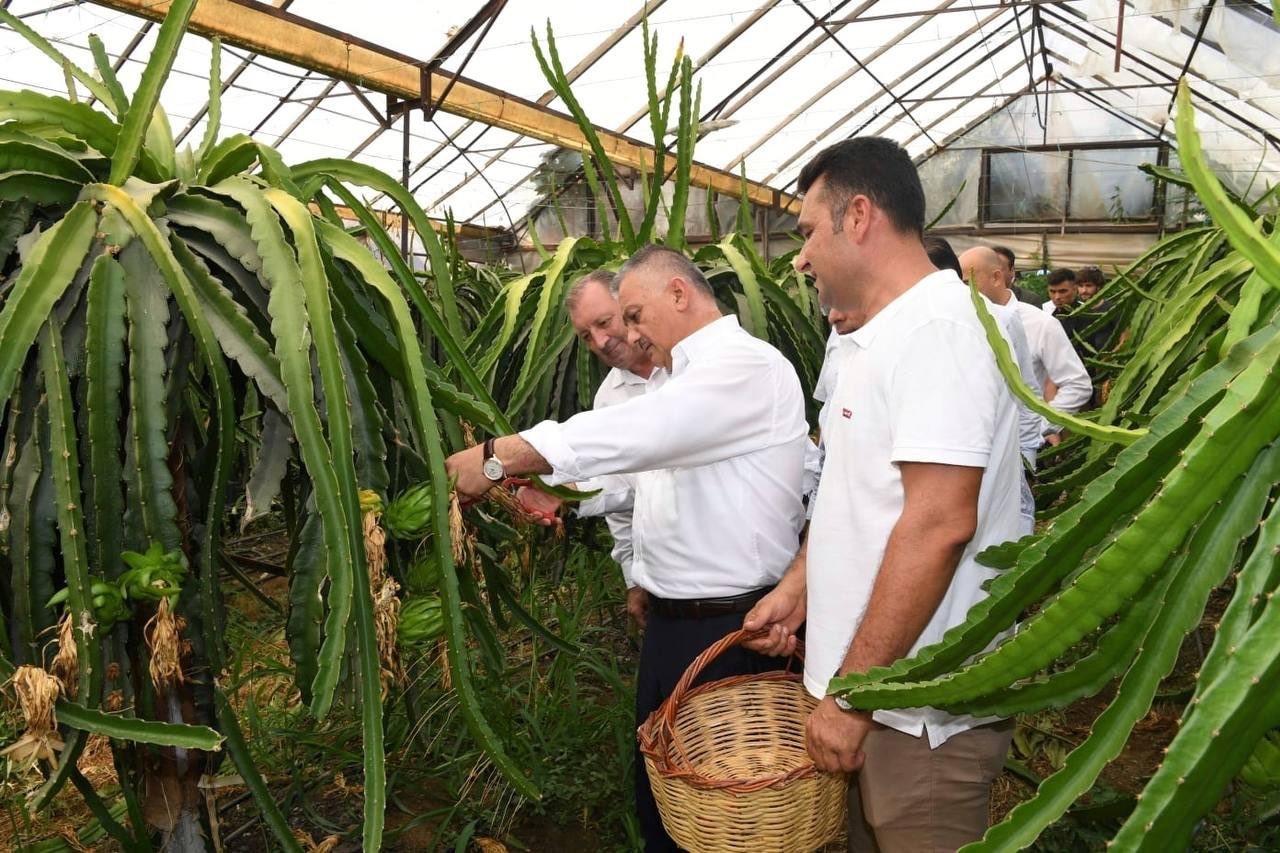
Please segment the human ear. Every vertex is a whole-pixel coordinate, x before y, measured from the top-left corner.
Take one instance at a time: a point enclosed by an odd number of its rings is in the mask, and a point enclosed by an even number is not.
[[[865,195],[859,194],[853,197],[847,207],[845,215],[844,230],[856,239],[860,239],[869,227],[872,210],[871,200]]]

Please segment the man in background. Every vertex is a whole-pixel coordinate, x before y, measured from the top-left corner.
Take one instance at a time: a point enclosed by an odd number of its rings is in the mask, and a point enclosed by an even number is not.
[[[1015,296],[1019,301],[1038,306],[1041,301],[1036,294],[1016,284],[1016,256],[1009,247],[996,245],[991,247],[1000,258],[1006,286]]]

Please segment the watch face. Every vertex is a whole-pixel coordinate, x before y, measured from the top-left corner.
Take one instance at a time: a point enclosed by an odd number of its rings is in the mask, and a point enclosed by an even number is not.
[[[493,481],[498,481],[504,478],[504,468],[502,464],[498,459],[492,457],[485,460],[483,464],[483,472],[486,477]]]

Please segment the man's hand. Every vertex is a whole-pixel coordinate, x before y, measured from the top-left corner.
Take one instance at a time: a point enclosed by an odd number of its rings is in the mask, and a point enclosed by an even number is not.
[[[515,493],[523,511],[537,523],[544,526],[555,526],[564,524],[562,519],[558,517],[558,513],[564,502],[562,500],[528,485],[521,485]]]
[[[794,653],[797,642],[796,631],[805,619],[807,608],[806,591],[801,584],[788,584],[785,579],[775,589],[763,597],[744,618],[743,628],[748,631],[769,630],[768,636],[743,643],[744,647],[759,653],[774,656],[788,656]]]
[[[854,772],[860,768],[866,758],[860,747],[873,724],[870,712],[841,710],[832,697],[828,696],[823,698],[808,718],[806,725],[806,748],[817,769],[828,772]]]
[[[456,481],[454,487],[461,500],[471,501],[480,498],[496,484],[483,474],[483,445],[476,445],[447,457],[445,464],[448,476]]]
[[[1051,432],[1044,436],[1046,444],[1050,446],[1056,446],[1062,443],[1062,436],[1061,432]]]
[[[629,588],[627,592],[627,611],[631,620],[640,631],[646,628],[648,603],[649,599],[647,591],[638,586]]]

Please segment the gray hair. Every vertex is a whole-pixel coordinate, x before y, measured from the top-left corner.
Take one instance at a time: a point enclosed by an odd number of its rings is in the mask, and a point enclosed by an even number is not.
[[[572,284],[566,294],[564,301],[565,307],[568,312],[573,312],[588,286],[595,284],[599,284],[612,294],[616,295],[615,284],[615,275],[612,271],[603,268],[592,271]]]
[[[611,288],[615,296],[623,279],[628,275],[639,270],[658,270],[683,279],[688,282],[705,295],[714,299],[714,291],[706,277],[698,267],[682,253],[658,244],[650,244],[639,249],[621,266],[614,278]]]

